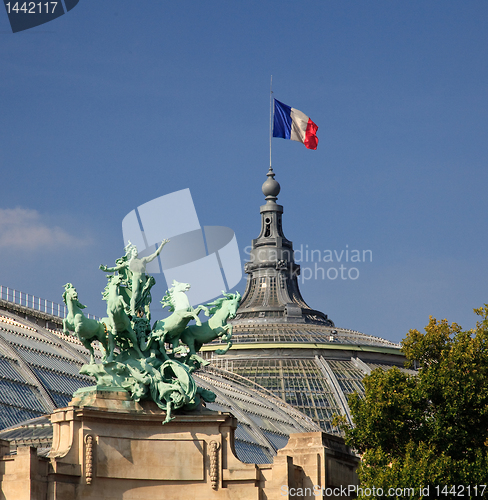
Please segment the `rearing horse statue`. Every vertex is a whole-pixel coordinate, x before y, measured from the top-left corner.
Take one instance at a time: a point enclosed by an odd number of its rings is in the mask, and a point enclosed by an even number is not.
[[[191,319],[195,320],[197,325],[201,325],[198,315],[202,309],[208,317],[209,312],[207,307],[201,305],[194,309],[190,304],[185,292],[189,290],[190,284],[178,282],[174,280],[172,286],[167,292],[161,301],[162,307],[168,307],[172,314],[166,319],[157,321],[153,326],[152,332],[146,343],[143,338],[140,345],[141,351],[147,351],[155,338],[159,343],[159,349],[162,355],[165,360],[170,359],[166,352],[165,343],[172,344],[173,353],[179,342],[180,336]]]
[[[68,336],[70,331],[74,332],[77,337],[90,352],[90,364],[94,364],[94,351],[91,344],[94,340],[98,340],[103,348],[103,361],[111,361],[113,357],[113,340],[111,337],[111,332],[107,330],[106,325],[102,322],[91,319],[85,317],[82,310],[87,307],[79,302],[76,289],[71,283],[67,283],[64,287],[63,299],[68,309],[68,315],[63,321],[63,333]]]
[[[115,339],[119,341],[124,341],[128,338],[132,342],[132,347],[141,358],[144,357],[139,347],[137,336],[133,329],[129,317],[126,312],[126,303],[120,293],[119,286],[122,282],[122,277],[119,275],[109,275],[107,286],[102,294],[107,303],[107,315],[108,313],[107,323]]]
[[[182,342],[187,345],[190,350],[189,355],[194,357],[203,344],[213,341],[217,338],[221,338],[228,345],[223,349],[219,349],[214,352],[217,354],[224,354],[229,350],[232,345],[231,336],[232,338],[232,325],[227,324],[227,319],[235,317],[241,298],[240,292],[234,294],[221,292],[225,296],[205,305],[209,308],[209,313],[213,314],[208,321],[200,325],[191,325],[186,327],[180,338]]]

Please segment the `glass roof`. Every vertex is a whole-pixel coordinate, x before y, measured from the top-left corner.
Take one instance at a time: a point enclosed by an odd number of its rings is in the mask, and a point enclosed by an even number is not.
[[[348,395],[354,392],[364,393],[364,386],[362,381],[364,377],[365,373],[354,365],[351,361],[327,360],[328,365],[330,366],[334,374],[337,379],[344,394]]]
[[[8,342],[16,344],[31,349],[39,350],[48,353],[58,356],[64,355],[61,348],[57,348],[54,344],[39,341],[37,338],[31,336],[27,337],[26,334],[28,332],[22,331],[21,335],[13,330],[7,331],[1,328],[1,334]]]
[[[233,324],[233,335],[232,339],[234,344],[255,342],[253,343],[310,343],[333,344],[348,344],[381,347],[391,347],[399,349],[399,345],[381,338],[361,333],[356,331],[326,326],[309,324],[263,323],[255,323],[246,324],[242,323]],[[222,343],[219,339],[213,343]]]
[[[207,408],[215,411],[230,412],[238,416],[238,425],[235,436],[235,447],[238,458],[243,462],[252,463],[271,463],[277,450],[286,445],[290,432],[319,431],[318,427],[305,417],[295,418],[298,412],[273,396],[264,389],[260,391],[246,387],[236,383],[231,373],[228,379],[224,371],[213,370],[200,374],[195,374],[198,384],[217,392],[217,401],[213,403],[207,403]],[[12,440],[12,445],[28,443],[34,446],[39,446],[42,454],[46,454],[52,442],[52,427],[47,416],[36,419],[32,421],[18,423],[14,421],[21,417],[30,418],[36,416],[34,412],[18,412],[18,416],[9,414],[8,423],[12,422],[10,427],[0,432],[0,438]],[[64,396],[51,392],[51,396],[56,400],[61,397],[60,401],[64,407],[71,397]],[[8,420],[3,420],[4,425]]]
[[[75,391],[92,383],[91,378],[79,376],[77,377],[69,376],[63,373],[55,372],[39,368],[33,368],[33,370],[40,379],[44,386],[50,391],[54,391],[71,396]]]
[[[26,379],[21,375],[20,368],[16,362],[8,359],[0,355],[0,377],[10,380],[23,383],[27,383]]]
[[[79,376],[79,370],[83,364],[74,360],[64,359],[56,356],[48,355],[47,353],[35,351],[21,347],[19,347],[19,353],[25,361],[29,364],[50,369],[55,371],[68,373],[69,375]]]
[[[234,324],[234,346],[226,356],[217,356],[210,352],[203,354],[212,359],[212,365],[195,374],[199,384],[217,393],[217,401],[207,406],[215,410],[232,412],[239,421],[238,441],[247,444],[241,448],[249,456],[271,457],[292,432],[306,432],[321,429],[333,434],[339,434],[339,430],[332,425],[334,415],[350,415],[346,396],[355,391],[362,395],[364,391],[362,380],[365,374],[378,367],[386,369],[393,365],[397,350],[399,366],[403,359],[398,345],[360,332],[314,324],[260,323]],[[65,407],[71,399],[71,394],[79,388],[93,384],[92,378],[78,374],[82,363],[76,355],[80,353],[82,358],[89,359],[85,348],[70,338],[64,339],[61,333],[46,330],[24,319],[18,325],[16,316],[9,312],[10,322],[0,321],[0,390],[0,401],[7,409],[0,413],[0,429],[43,413],[52,405],[52,401],[43,401],[43,388],[58,407]],[[393,363],[379,363],[382,355],[359,358],[362,351],[372,353],[378,347],[390,348],[387,359]],[[285,353],[285,349],[270,350],[279,343],[305,347]],[[239,349],[239,345],[251,347],[252,343],[271,344],[265,349]],[[351,350],[339,346],[360,346],[353,352],[355,358],[351,358]],[[331,349],[319,347],[314,344],[335,346]]]
[[[27,410],[12,406],[8,406],[0,403],[0,407],[1,423],[6,427],[10,427],[16,425],[21,422],[37,417],[43,414],[43,412],[38,412],[30,410]],[[0,432],[0,436],[2,436],[1,431]],[[8,439],[10,438],[5,438],[1,437],[4,439]]]
[[[41,404],[39,391],[35,387],[3,379],[0,379],[0,402],[5,405],[12,406],[23,409],[37,411],[41,413],[45,412],[45,407]]]

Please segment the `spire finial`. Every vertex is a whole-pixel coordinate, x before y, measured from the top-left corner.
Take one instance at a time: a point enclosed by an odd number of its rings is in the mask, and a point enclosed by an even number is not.
[[[263,183],[262,187],[262,191],[265,196],[268,203],[276,203],[277,197],[280,192],[280,184],[274,179],[275,173],[270,165],[267,175],[268,179]]]

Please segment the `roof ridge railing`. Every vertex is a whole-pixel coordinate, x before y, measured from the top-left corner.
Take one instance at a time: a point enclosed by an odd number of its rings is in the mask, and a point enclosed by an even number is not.
[[[68,313],[67,307],[63,304],[61,305],[48,300],[37,297],[33,295],[0,285],[0,299],[18,305],[64,319]],[[94,315],[89,314],[85,314],[86,318],[99,320],[100,318]]]

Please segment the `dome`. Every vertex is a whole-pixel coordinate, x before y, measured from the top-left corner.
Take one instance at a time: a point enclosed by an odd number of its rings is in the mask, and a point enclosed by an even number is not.
[[[332,425],[333,415],[342,415],[352,424],[347,398],[353,391],[364,395],[363,377],[376,368],[388,369],[395,366],[403,370],[405,360],[399,345],[384,339],[349,329],[337,327],[329,316],[308,306],[301,294],[298,281],[300,266],[295,262],[292,242],[285,237],[282,222],[283,206],[269,202],[271,186],[265,190],[263,185],[263,192],[269,201],[260,207],[261,219],[261,233],[252,242],[250,257],[244,268],[247,275],[247,285],[235,318],[229,322],[233,325],[233,347],[224,355],[213,355],[220,346],[218,341],[203,347],[207,358],[216,366],[221,367],[262,386],[308,416],[327,433],[340,434],[340,430]],[[265,186],[275,174],[270,170]]]

